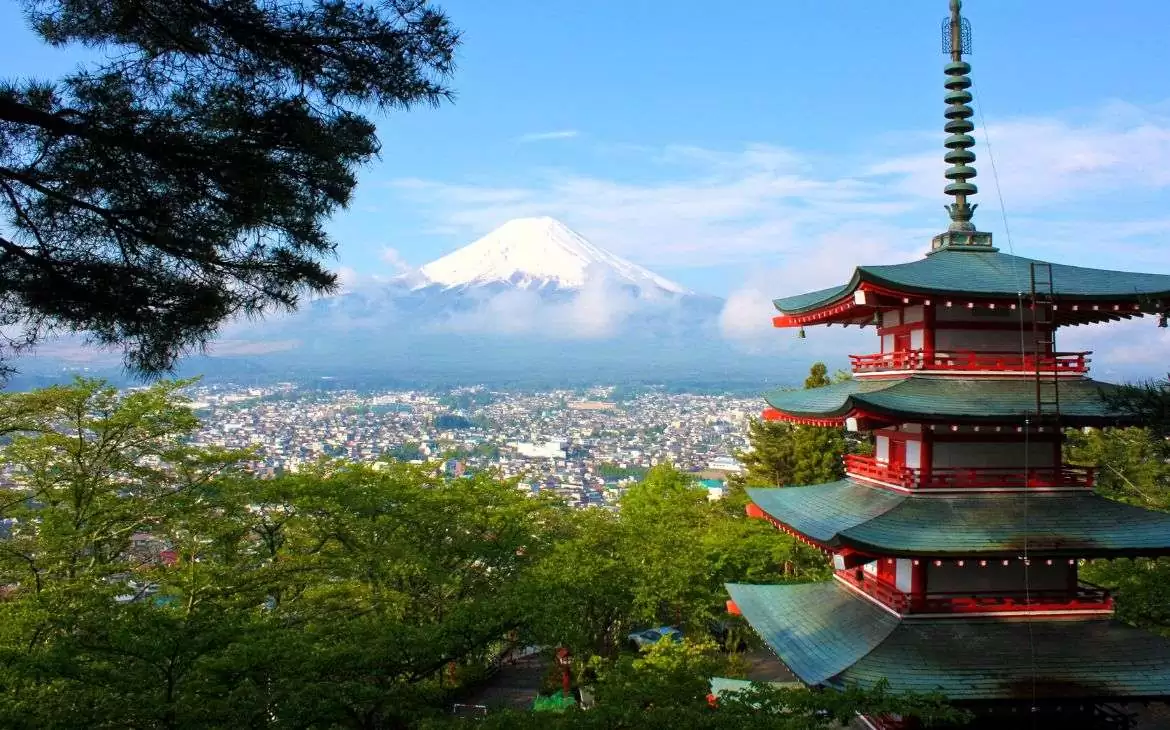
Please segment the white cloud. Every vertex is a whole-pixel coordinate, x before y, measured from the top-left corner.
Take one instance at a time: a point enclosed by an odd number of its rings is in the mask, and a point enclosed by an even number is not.
[[[396,274],[408,273],[414,270],[405,260],[397,249],[385,245],[381,250],[379,254],[380,260],[390,265]]]
[[[596,243],[648,266],[706,266],[717,264],[756,266],[807,253],[812,242],[847,221],[864,237],[866,227],[892,229],[916,251],[925,251],[929,235],[945,225],[941,133],[918,132],[877,137],[864,157],[814,155],[777,145],[751,144],[729,151],[680,145],[626,150],[636,163],[634,176],[595,176],[567,170],[521,170],[523,184],[500,185],[498,181],[398,179],[390,188],[423,215],[430,230],[466,242],[513,217],[548,214],[561,219]],[[1077,224],[1079,217],[1102,225],[1103,220],[1068,203],[1139,191],[1156,194],[1170,184],[1170,119],[1162,110],[1112,102],[1094,110],[1046,118],[1013,118],[992,123],[990,132],[1009,213]],[[1000,219],[986,146],[977,131],[982,207],[977,220],[987,230],[999,230]],[[1039,221],[1031,230],[1021,225],[1018,242],[1023,248],[1047,238]]]
[[[517,142],[532,142],[558,140],[568,139],[577,137],[579,134],[578,130],[568,129],[524,134],[517,138]]]
[[[738,266],[754,274],[730,295],[720,323],[725,337],[739,345],[772,341],[770,298],[843,283],[857,264],[908,261],[925,254],[931,236],[945,227],[941,133],[923,131],[884,135],[873,139],[866,156],[836,157],[808,154],[779,145],[753,144],[728,151],[681,145],[622,148],[625,160],[638,162],[633,176],[597,176],[566,170],[522,170],[524,184],[416,179],[395,181],[393,189],[426,217],[433,232],[469,241],[511,218],[533,215],[556,216],[599,245],[649,267]],[[1164,106],[1145,107],[1111,101],[1093,109],[1046,117],[1003,118],[992,123],[989,131],[1014,235],[1013,252],[1090,266],[1157,271],[1165,267],[1164,244],[1170,222],[1162,213],[1170,180],[1170,118]],[[996,233],[998,245],[1007,251],[990,162],[982,130],[976,130],[980,194],[979,227]],[[1132,192],[1160,201],[1144,219],[1106,208],[1105,200],[1127,200]],[[1170,353],[1169,344],[1157,346],[1160,354]]]
[[[522,335],[537,335],[553,340],[588,340],[605,338],[617,333],[630,315],[676,306],[674,300],[666,299],[652,301],[638,300],[635,295],[609,279],[602,270],[586,272],[586,285],[574,294],[551,298],[531,290],[506,290],[484,296],[469,310],[434,326],[436,331]]]
[[[1024,117],[988,123],[987,129],[975,128],[978,180],[986,208],[996,207],[995,176],[996,172],[1009,213],[1050,209],[1055,205],[1095,193],[1122,193],[1135,190],[1161,189],[1170,184],[1170,118],[1158,107],[1145,108],[1114,101],[1093,110],[1083,110],[1057,117]],[[924,150],[870,164],[864,174],[889,179],[897,192],[937,201],[942,190],[943,150],[938,135],[913,135],[914,145]]]

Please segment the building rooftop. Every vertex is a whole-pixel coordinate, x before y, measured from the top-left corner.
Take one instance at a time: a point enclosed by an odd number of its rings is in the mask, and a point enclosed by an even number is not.
[[[1031,263],[1051,266],[1053,290],[1057,300],[1139,304],[1161,299],[1170,303],[1170,275],[1114,271],[1044,262],[991,250],[942,250],[931,253],[921,260],[901,264],[858,266],[849,282],[839,286],[773,300],[777,309],[788,315],[807,313],[851,297],[865,283],[907,294],[1013,300],[1030,290]],[[1119,313],[1133,317],[1133,308]],[[1068,312],[1069,323],[1078,320]],[[1083,312],[1081,319],[1088,318],[1090,312]]]
[[[941,692],[953,701],[1154,698],[1170,697],[1170,640],[1107,620],[1051,621],[901,619],[834,582],[790,585],[727,585],[728,591],[742,614],[778,656],[805,684],[843,689],[848,686],[871,688],[888,679],[890,691]]]
[[[767,403],[782,413],[798,419],[840,420],[860,412],[900,420],[947,422],[955,421],[1020,422],[1035,412],[1036,384],[1033,378],[973,378],[915,375],[898,379],[852,379],[820,388],[775,391],[764,396]],[[1122,425],[1125,415],[1107,406],[1103,396],[1115,390],[1117,386],[1085,378],[1066,378],[1060,382],[1060,411],[1062,422],[1066,426]]]
[[[888,555],[913,557],[954,556],[1018,557],[1024,549],[1040,556],[1095,557],[1170,554],[1170,514],[1112,501],[1087,491],[1016,493],[982,493],[967,495],[922,495],[894,492],[846,479],[816,486],[748,489],[748,495],[767,515],[820,544]]]

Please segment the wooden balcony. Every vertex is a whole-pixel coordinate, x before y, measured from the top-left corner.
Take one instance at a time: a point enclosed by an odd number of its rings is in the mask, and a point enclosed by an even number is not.
[[[1052,612],[1057,611],[1106,613],[1113,610],[1113,598],[1108,590],[1080,582],[1074,590],[1047,590],[980,592],[929,592],[919,595],[906,594],[872,577],[864,577],[864,572],[859,568],[835,572],[838,578],[899,613],[962,614],[1017,612]]]
[[[850,356],[853,372],[857,374],[870,374],[891,371],[941,371],[961,373],[1033,373],[1038,369],[1047,374],[1051,373],[1077,375],[1087,372],[1090,352],[1072,352],[1035,355],[1016,352],[988,352],[954,351],[927,353],[920,351],[893,352]]]
[[[907,489],[929,490],[934,489],[1012,489],[1035,488],[1039,489],[1070,488],[1092,489],[1096,471],[1089,467],[1067,466],[1031,468],[957,467],[933,467],[925,477],[921,468],[897,467],[877,461],[875,457],[852,454],[846,454],[843,459],[847,474]]]

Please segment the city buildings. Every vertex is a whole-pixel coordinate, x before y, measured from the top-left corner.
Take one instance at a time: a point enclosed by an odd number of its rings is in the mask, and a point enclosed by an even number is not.
[[[340,390],[316,390],[287,384],[264,388],[201,386],[191,392],[204,424],[194,443],[255,450],[247,466],[262,477],[294,471],[325,457],[367,462],[392,459],[410,462],[441,461],[450,474],[490,469],[532,492],[552,490],[576,505],[613,505],[623,489],[656,464],[667,464],[711,478],[735,472],[739,466],[731,454],[746,447],[747,418],[758,414],[754,400],[727,396],[652,392],[619,403],[605,400],[612,388],[599,388],[585,394],[569,390],[529,393],[460,389],[445,393],[410,391],[360,392]]]

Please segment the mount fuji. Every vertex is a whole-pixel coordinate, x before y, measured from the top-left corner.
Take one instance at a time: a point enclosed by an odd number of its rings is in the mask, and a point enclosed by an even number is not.
[[[595,245],[557,220],[549,217],[513,219],[474,242],[420,268],[423,281],[413,288],[437,285],[450,289],[464,287],[503,285],[525,290],[581,289],[601,278],[643,294],[690,295],[694,294],[680,285]]]
[[[676,365],[694,372],[707,360],[726,357],[717,322],[724,303],[721,298],[700,294],[596,245],[552,217],[512,219],[473,242],[415,270],[389,280],[350,283],[342,293],[311,302],[291,316],[250,325],[241,332],[248,361],[302,372],[387,374],[415,379],[424,376],[441,381],[527,380],[534,372],[549,380],[595,378],[608,371],[610,380],[619,381],[634,371],[658,375]],[[217,366],[237,357],[230,351],[220,351]]]
[[[728,347],[718,328],[723,299],[695,292],[596,245],[552,217],[512,219],[476,241],[408,273],[390,279],[350,281],[340,293],[310,302],[291,314],[229,325],[220,339],[209,346],[209,355],[192,356],[181,365],[180,374],[203,374],[212,379],[309,379],[327,376],[354,383],[434,384],[477,383],[540,385],[630,381],[725,382],[741,377],[753,383],[776,373],[776,361],[747,356]]]

